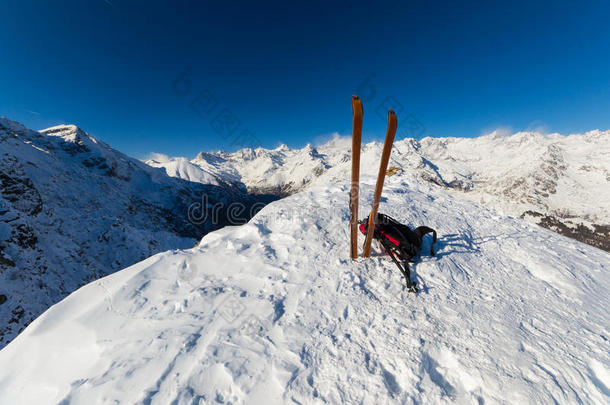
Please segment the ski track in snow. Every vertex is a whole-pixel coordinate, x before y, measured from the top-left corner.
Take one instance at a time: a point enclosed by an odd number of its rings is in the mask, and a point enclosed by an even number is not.
[[[83,287],[47,311],[0,353],[0,403],[124,404],[283,403],[306,404],[341,403],[606,403],[610,400],[609,307],[609,254],[519,220],[499,215],[476,204],[403,178],[388,178],[380,210],[411,226],[428,225],[438,230],[437,256],[423,256],[411,267],[422,291],[416,296],[403,289],[404,280],[389,258],[374,250],[372,259],[349,260],[347,183],[313,188],[268,205],[245,226],[225,228],[207,235],[196,249],[166,252]],[[365,176],[361,191],[360,218],[366,217],[373,192],[374,178]],[[430,252],[427,237],[421,252]]]

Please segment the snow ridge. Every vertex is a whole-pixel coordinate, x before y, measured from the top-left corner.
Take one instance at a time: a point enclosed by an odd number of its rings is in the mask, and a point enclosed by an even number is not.
[[[40,317],[0,353],[0,403],[87,403],[102,398],[107,402],[165,404],[218,403],[249,404],[300,403],[502,403],[605,403],[608,398],[610,355],[607,349],[609,332],[610,254],[517,219],[502,216],[409,175],[388,178],[380,210],[412,226],[427,224],[439,232],[436,257],[422,256],[413,267],[422,292],[416,296],[402,289],[403,280],[391,261],[377,251],[370,260],[349,260],[347,182],[314,187],[266,206],[247,224],[210,233],[193,249],[161,253],[122,271],[83,287]],[[375,177],[364,175],[361,201],[371,201]],[[359,216],[367,215],[365,203]]]

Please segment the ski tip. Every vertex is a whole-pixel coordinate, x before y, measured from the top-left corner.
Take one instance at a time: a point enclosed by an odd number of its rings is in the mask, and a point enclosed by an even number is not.
[[[353,111],[355,116],[358,116],[360,121],[362,120],[363,111],[362,102],[358,96],[356,95],[352,95],[352,105]]]
[[[395,134],[395,133],[397,126],[397,115],[394,110],[390,109],[388,111],[388,134],[390,134],[390,132]]]

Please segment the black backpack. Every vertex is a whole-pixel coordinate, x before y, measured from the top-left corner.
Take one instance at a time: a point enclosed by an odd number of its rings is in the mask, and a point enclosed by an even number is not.
[[[428,233],[433,233],[433,241],[430,254],[434,257],[434,244],[438,238],[435,230],[425,226],[421,226],[412,230],[407,226],[384,214],[378,213],[373,238],[377,240],[389,255],[405,277],[408,288],[410,292],[417,292],[416,282],[411,281],[410,276],[409,261],[420,254],[423,236]],[[366,235],[368,228],[368,216],[365,220],[360,222],[360,229],[362,233]]]

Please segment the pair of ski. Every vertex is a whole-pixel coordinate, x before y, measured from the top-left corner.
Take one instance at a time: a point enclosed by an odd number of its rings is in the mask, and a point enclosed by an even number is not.
[[[362,102],[358,96],[352,96],[353,119],[352,154],[352,179],[350,195],[350,208],[351,212],[350,223],[350,254],[352,259],[358,258],[358,213],[360,158],[362,131],[363,113]],[[371,247],[379,205],[389,160],[397,127],[397,117],[395,112],[391,108],[388,112],[388,123],[375,191],[372,207],[371,209],[363,251],[363,257],[366,258],[370,257]]]
[[[363,108],[362,103],[358,96],[352,96],[353,119],[352,154],[352,179],[350,193],[350,254],[352,259],[358,258],[358,217],[360,160],[363,114]],[[368,223],[363,252],[363,258],[369,258],[374,234],[378,211],[385,178],[397,127],[397,117],[395,112],[391,108],[388,112],[388,123],[376,185],[374,197],[371,211],[368,217]],[[410,292],[416,293],[417,289],[415,283],[411,283],[408,268],[403,268],[389,247],[384,245],[382,241],[382,244],[407,281],[407,286]]]

